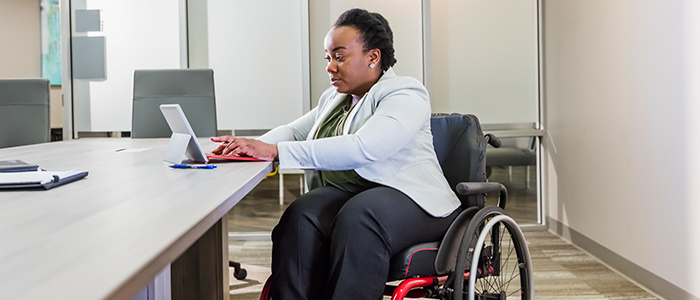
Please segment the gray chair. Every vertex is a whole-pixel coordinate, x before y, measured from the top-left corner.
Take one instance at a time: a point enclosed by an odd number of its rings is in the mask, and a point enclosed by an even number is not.
[[[487,177],[490,177],[492,167],[508,167],[509,181],[512,181],[512,166],[526,166],[526,187],[530,188],[530,166],[536,165],[536,144],[537,140],[535,137],[531,137],[528,142],[527,149],[523,149],[515,145],[508,145],[507,139],[501,139],[504,143],[503,147],[497,148],[488,147],[486,150],[486,167]]]
[[[4,79],[0,81],[0,148],[32,144],[50,142],[50,98],[49,94],[50,86],[48,79]]]
[[[207,137],[216,136],[217,132],[215,94],[214,90],[213,71],[209,69],[173,69],[169,70],[135,70],[134,75],[132,122],[131,138],[147,138],[170,137],[172,133],[159,108],[160,104],[179,104],[186,116],[195,133],[199,137]]]

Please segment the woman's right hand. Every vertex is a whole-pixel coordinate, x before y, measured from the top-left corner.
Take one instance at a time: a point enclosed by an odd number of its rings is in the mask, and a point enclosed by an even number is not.
[[[277,144],[268,144],[254,139],[244,138],[235,138],[231,136],[223,136],[221,137],[213,137],[210,139],[214,142],[221,142],[222,144],[211,152],[214,154],[228,156],[238,156],[251,157],[262,160],[268,161],[272,161],[278,158]]]
[[[227,136],[214,137],[210,137],[212,142],[222,143],[217,148],[212,151],[213,154],[218,155],[222,155],[223,152],[226,147],[236,139],[232,136]]]

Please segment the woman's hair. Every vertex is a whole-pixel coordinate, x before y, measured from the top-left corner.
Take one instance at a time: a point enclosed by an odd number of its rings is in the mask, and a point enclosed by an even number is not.
[[[349,26],[354,28],[359,31],[365,52],[374,49],[379,49],[381,53],[381,59],[380,66],[383,70],[387,70],[395,64],[396,60],[394,55],[393,38],[393,34],[388,22],[383,16],[378,13],[371,13],[363,9],[354,8],[347,11],[340,15],[334,25],[334,27]]]

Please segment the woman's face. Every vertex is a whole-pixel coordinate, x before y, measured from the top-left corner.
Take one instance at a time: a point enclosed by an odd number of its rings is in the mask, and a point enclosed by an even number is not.
[[[328,62],[327,69],[331,83],[339,93],[350,94],[361,97],[368,91],[381,75],[381,67],[379,66],[380,52],[378,49],[373,49],[366,52],[363,51],[364,47],[360,39],[361,35],[355,28],[347,26],[333,27],[326,36],[324,41],[325,53],[325,57]],[[369,67],[374,62],[374,68]]]

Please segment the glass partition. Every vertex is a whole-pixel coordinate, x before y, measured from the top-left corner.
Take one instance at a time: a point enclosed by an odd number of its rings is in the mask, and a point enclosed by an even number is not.
[[[541,213],[541,199],[539,191],[539,162],[538,158],[539,138],[542,134],[540,111],[539,75],[539,49],[538,0],[521,1],[427,0],[424,4],[424,34],[426,85],[430,93],[433,112],[471,114],[476,115],[485,131],[494,133],[504,141],[503,149],[488,149],[486,163],[491,165],[490,180],[504,183],[510,192],[509,204],[506,209],[521,224],[542,224]]]
[[[508,189],[508,194],[505,211],[517,222],[521,224],[541,224],[541,207],[539,199],[540,192],[539,165],[539,144],[540,138],[536,136],[527,137],[500,137],[502,144],[500,148],[487,147],[486,172],[489,182],[500,182]],[[487,195],[487,205],[496,205],[497,194]],[[499,132],[491,132],[497,135]]]
[[[187,66],[186,50],[182,50],[185,40],[181,26],[181,1],[155,0],[146,1],[132,0],[109,1],[101,0],[71,0],[70,5],[71,76],[74,132],[119,132],[131,130],[133,83],[133,72],[137,69],[175,69]]]

